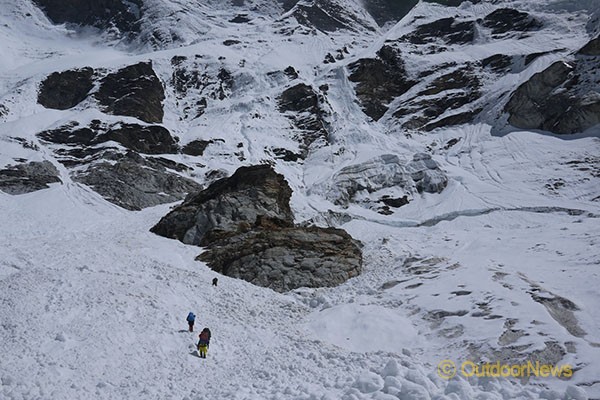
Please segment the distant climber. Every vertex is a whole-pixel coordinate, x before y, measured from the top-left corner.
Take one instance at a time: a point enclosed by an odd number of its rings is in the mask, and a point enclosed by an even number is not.
[[[189,312],[189,313],[186,320],[187,320],[189,327],[189,331],[192,332],[193,332],[194,322],[195,324],[195,315],[193,312]]]
[[[216,276],[214,279],[213,277],[212,284],[213,286],[217,286],[218,279]]]
[[[209,346],[210,342],[211,334],[210,330],[208,328],[204,328],[200,334],[198,343],[197,348],[198,348],[198,352],[201,358],[206,358],[206,356]]]

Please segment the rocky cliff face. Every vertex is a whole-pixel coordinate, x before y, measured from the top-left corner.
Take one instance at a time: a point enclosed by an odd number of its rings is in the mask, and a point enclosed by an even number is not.
[[[178,152],[178,146],[168,130],[158,125],[146,125],[122,123],[112,124],[103,123],[99,120],[92,120],[88,126],[82,127],[75,121],[66,124],[57,128],[39,133],[38,137],[46,142],[61,145],[65,145],[73,149],[72,151],[61,151],[60,155],[70,155],[74,156],[97,153],[107,146],[110,146],[109,142],[116,142],[131,150],[147,154],[161,154],[174,153]]]
[[[376,28],[376,24],[370,15],[365,12],[359,4],[353,0],[348,0],[341,2],[338,0],[314,0],[309,2],[300,1],[296,3],[289,13],[289,17],[294,17],[301,25],[324,32],[334,32],[338,30],[344,30],[359,31],[363,30],[374,31]]]
[[[201,192],[189,198],[163,218],[150,230],[156,234],[180,240],[185,243],[207,246],[207,250],[198,258],[218,272],[278,291],[285,291],[305,286],[310,287],[332,286],[337,285],[360,273],[362,262],[361,250],[356,243],[344,230],[294,226],[292,213],[289,204],[291,189],[283,177],[266,164],[240,168],[230,177],[219,180]]]
[[[33,0],[35,4],[41,7],[51,20],[56,23],[71,23],[85,26],[86,25],[105,29],[112,26],[124,32],[134,32],[139,31],[139,20],[141,13],[141,8],[143,4],[141,0],[121,1],[123,0],[103,0],[91,2],[83,0]]]
[[[164,116],[163,103],[165,97],[163,85],[153,69],[151,62],[139,62],[114,71],[96,70],[90,67],[52,73],[41,81],[38,94],[38,103],[47,108],[78,111],[82,102],[107,114],[137,118],[140,122],[109,122],[112,118],[93,119],[84,125],[76,120],[65,123],[52,129],[41,131],[36,135],[42,143],[50,148],[59,162],[72,169],[71,175],[74,180],[90,186],[108,200],[126,209],[134,210],[183,199],[188,193],[199,191],[201,187],[198,183],[182,175],[191,168],[162,157],[147,157],[152,156],[180,153],[180,148],[175,137],[160,123]],[[45,188],[44,184],[29,186],[33,188]]]
[[[128,66],[107,74],[89,67],[52,73],[43,80],[40,84],[38,95],[38,103],[48,108],[63,110],[73,108],[92,94],[97,103],[95,105],[101,110],[108,114],[135,117],[144,122],[151,123],[161,123],[164,113],[162,102],[165,97],[162,84],[154,71],[150,62],[142,62]],[[99,86],[97,90],[92,91],[95,85]]]
[[[58,171],[54,165],[47,160],[42,162],[34,162],[22,163],[14,165],[10,165],[0,170],[0,190],[6,193],[15,195],[27,193],[47,188],[50,183],[61,183]]]
[[[111,114],[136,117],[145,122],[152,123],[161,123],[164,114],[162,104],[165,96],[162,85],[155,73],[150,62],[143,62],[128,66],[106,76],[100,81],[100,87],[95,96],[104,111]]]
[[[579,50],[572,61],[557,61],[544,70],[534,75],[513,93],[505,109],[509,116],[509,123],[519,128],[544,130],[559,134],[571,134],[581,132],[600,123],[600,69],[599,65],[600,55],[598,48],[599,39],[595,38]]]
[[[381,27],[387,23],[401,20],[417,3],[419,0],[365,0],[364,3],[366,9]]]
[[[53,73],[46,78],[41,84],[37,102],[47,108],[63,110],[74,107],[86,98],[88,94],[93,87],[93,76],[94,70],[88,67],[80,69]]]
[[[146,158],[134,152],[129,152],[123,155],[118,153],[106,154],[102,157],[108,160],[94,163],[86,170],[74,173],[73,179],[89,186],[109,201],[129,210],[138,210],[160,204],[174,202],[182,199],[190,193],[199,191],[202,187],[196,182],[169,171],[171,169],[182,171],[188,167],[177,165],[170,160],[159,158]]]
[[[349,80],[356,83],[356,93],[358,98],[361,102],[363,110],[366,114],[375,120],[379,120],[385,113],[388,109],[387,104],[397,97],[403,94],[415,84],[408,77],[399,51],[389,46],[383,46],[377,53],[377,58],[371,59],[362,59],[353,63],[348,66],[350,72]]]
[[[198,57],[193,59],[183,56],[173,56],[170,61],[173,71],[169,82],[173,89],[177,99],[177,103],[183,114],[180,118],[187,119],[194,119],[200,117],[210,102],[217,100],[223,100],[231,94],[233,79],[231,74],[227,69],[207,64],[205,61]]]
[[[327,112],[324,97],[316,92],[312,87],[303,83],[300,83],[283,91],[279,99],[279,110],[286,115],[291,121],[294,127],[298,130],[294,138],[300,142],[301,151],[298,158],[305,158],[313,144],[318,145],[325,145],[328,141],[328,133],[326,120]]]
[[[478,121],[503,129],[506,121],[514,127],[566,134],[582,132],[599,124],[598,31],[590,17],[588,32],[595,38],[580,49],[567,50],[550,40],[540,44],[535,35],[548,34],[552,21],[532,8],[521,8],[518,1],[494,3],[482,8],[477,1],[435,0],[421,3],[397,26],[385,23],[404,17],[416,2],[379,0],[341,2],[337,0],[267,2],[260,0],[230,2],[234,8],[228,15],[220,14],[220,2],[208,2],[189,14],[180,2],[104,1],[88,6],[78,1],[35,0],[52,21],[91,26],[107,31],[116,29],[133,34],[132,48],[141,41],[162,48],[185,43],[192,31],[210,44],[211,52],[189,51],[150,56],[127,65],[104,67],[100,64],[49,72],[39,80],[37,102],[45,108],[66,111],[63,118],[35,132],[37,140],[81,182],[91,182],[107,199],[134,209],[154,204],[154,200],[117,200],[122,197],[99,181],[114,175],[116,158],[124,182],[130,182],[138,172],[152,173],[156,186],[150,192],[165,192],[164,201],[186,197],[183,191],[167,184],[169,177],[191,178],[206,185],[222,173],[217,157],[239,166],[250,157],[253,162],[304,163],[321,150],[343,145],[348,128],[345,123],[350,103],[357,102],[374,130],[391,135],[421,133]],[[401,165],[402,173],[380,181],[348,172],[362,167],[345,163],[345,169],[333,167],[328,176],[334,185],[320,185],[334,204],[346,206],[353,202],[383,213],[414,200],[413,193],[440,193],[447,181],[439,168],[422,168],[419,173],[407,172],[408,163],[382,162],[390,153],[381,149],[373,156],[381,160],[385,176],[391,165]],[[318,56],[304,64],[303,57],[290,56],[285,62],[273,62],[290,43],[303,51],[315,42]],[[265,54],[278,54],[266,63],[239,55],[250,46],[264,48]],[[186,167],[159,169],[151,159],[160,155]],[[0,118],[7,119],[18,110],[7,97],[0,105]],[[531,75],[528,71],[545,57],[558,59]],[[222,37],[202,36],[212,24],[219,27]],[[430,146],[401,156],[407,159],[424,151],[435,153]],[[262,134],[277,138],[267,145],[258,139]],[[532,78],[518,86],[513,83],[522,74]],[[255,38],[256,21],[268,21]],[[267,35],[277,44],[257,38]],[[500,80],[514,85],[497,85]]]
[[[63,119],[35,133],[38,140],[77,180],[90,185],[108,199],[126,208],[137,209],[185,197],[185,190],[196,190],[222,176],[221,159],[238,166],[249,157],[255,162],[295,163],[301,167],[316,153],[333,149],[333,160],[341,154],[348,128],[344,121],[354,101],[382,134],[409,135],[479,121],[503,128],[504,121],[523,129],[537,129],[564,134],[581,132],[598,124],[598,28],[588,29],[595,38],[580,49],[567,50],[547,40],[542,47],[534,36],[548,33],[550,20],[531,8],[521,9],[518,2],[489,3],[489,7],[480,7],[477,1],[435,0],[421,3],[398,25],[385,24],[405,16],[416,2],[379,0],[341,2],[336,0],[265,2],[260,0],[232,2],[233,13],[220,15],[219,2],[209,2],[190,14],[178,2],[106,1],[87,7],[77,0],[59,4],[50,0],[35,1],[53,21],[94,26],[103,30],[117,29],[137,35],[131,44],[146,41],[155,47],[170,47],[215,24],[223,29],[221,37],[202,36],[214,51],[174,52],[119,67],[85,66],[49,73],[39,81],[37,102],[45,108],[68,111]],[[333,166],[327,181],[305,189],[307,193],[322,193],[335,205],[347,207],[353,203],[384,214],[418,199],[420,193],[441,193],[448,181],[432,157],[409,161],[415,154],[436,153],[430,146],[396,157],[380,148],[370,161]],[[275,54],[292,42],[297,50],[315,40],[319,55],[304,65],[301,57],[289,56],[289,62],[259,61],[238,55],[244,48],[265,46],[265,54]],[[513,82],[544,57],[556,57],[562,53],[565,58],[543,68],[518,87],[496,86],[499,81]],[[253,36],[258,21],[268,21],[258,36],[271,35],[276,45]],[[0,105],[0,118],[11,118],[10,100]],[[263,135],[276,138],[267,145],[257,138]],[[138,175],[146,178],[138,188],[132,183]],[[130,189],[107,183],[116,178]],[[173,161],[163,165],[156,159]],[[505,47],[501,43],[522,43]]]
[[[501,127],[502,115],[490,113],[493,103],[508,104],[502,111],[508,114],[509,123],[519,128],[544,130],[556,133],[571,133],[580,132],[598,124],[598,112],[595,99],[599,92],[594,58],[596,53],[593,40],[578,52],[574,52],[560,64],[550,67],[510,93],[496,93],[493,87],[498,80],[507,80],[527,69],[540,56],[565,51],[557,48],[542,52],[519,51],[494,54],[479,58],[457,59],[452,56],[453,52],[482,42],[491,43],[506,41],[527,41],[538,32],[547,29],[545,19],[507,4],[481,15],[472,14],[462,1],[433,1],[443,6],[458,7],[455,15],[432,20],[424,15],[415,17],[410,31],[402,30],[397,34],[389,34],[385,44],[370,58],[363,58],[347,65],[348,79],[354,83],[354,90],[365,114],[377,121],[382,121],[406,131],[431,131],[439,128],[482,120]],[[417,57],[425,68],[405,61]],[[427,61],[437,59],[453,60],[445,63]],[[569,65],[569,72],[560,65]]]

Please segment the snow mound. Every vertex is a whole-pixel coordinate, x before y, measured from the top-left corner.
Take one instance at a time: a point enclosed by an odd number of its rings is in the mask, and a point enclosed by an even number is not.
[[[414,346],[418,340],[418,334],[409,319],[398,310],[391,309],[375,305],[342,304],[312,314],[307,326],[314,336],[324,341],[351,351],[360,352],[385,351],[400,353],[405,348]]]

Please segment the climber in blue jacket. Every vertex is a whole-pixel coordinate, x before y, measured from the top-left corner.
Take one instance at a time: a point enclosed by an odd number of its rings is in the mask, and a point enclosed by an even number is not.
[[[193,329],[195,321],[195,315],[193,312],[189,312],[189,313],[186,320],[187,320],[189,327],[189,331],[193,333]]]

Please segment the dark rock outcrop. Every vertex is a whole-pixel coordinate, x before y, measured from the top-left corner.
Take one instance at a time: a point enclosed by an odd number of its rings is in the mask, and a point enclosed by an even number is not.
[[[159,223],[152,228],[152,232],[167,237],[177,239],[187,244],[204,245],[219,232],[237,233],[241,226],[254,223],[259,215],[280,220],[291,226],[293,222],[293,216],[289,204],[292,191],[282,175],[278,174],[269,165],[257,165],[248,167],[241,167],[229,178],[220,179],[204,190],[188,199],[181,205],[162,218]],[[205,237],[211,233],[211,238]]]
[[[193,156],[202,156],[206,147],[210,144],[215,142],[212,140],[195,140],[188,143],[181,149],[182,153]]]
[[[143,4],[141,0],[98,0],[94,1],[80,0],[32,0],[36,5],[40,7],[51,20],[56,23],[72,23],[80,25],[86,25],[101,28],[108,28],[113,26],[124,32],[135,32],[139,31],[139,19],[141,15],[141,8]]]
[[[508,8],[501,8],[494,11],[485,17],[482,22],[482,25],[492,30],[492,35],[497,36],[510,32],[525,32],[538,29],[542,26],[542,23],[531,16],[527,13]]]
[[[405,0],[401,1],[395,0],[364,0],[365,8],[380,26],[382,26],[387,22],[394,21],[398,21],[404,17],[418,2],[418,0]]]
[[[74,107],[87,97],[88,93],[93,87],[93,78],[94,69],[87,67],[80,69],[72,70],[61,72],[55,72],[50,75],[41,83],[37,102],[47,108],[63,110]]]
[[[309,147],[317,141],[328,142],[328,132],[325,120],[326,113],[324,109],[324,98],[320,95],[310,86],[303,83],[300,83],[285,90],[278,99],[280,112],[287,113],[293,124],[299,131],[296,135],[295,139],[301,142],[301,157],[304,158],[308,152]]]
[[[438,95],[443,92],[453,90],[463,90],[466,88],[478,88],[480,84],[477,76],[473,73],[473,69],[467,66],[453,70],[453,71],[440,76],[432,81],[425,90],[421,91],[417,96],[425,96]]]
[[[228,22],[235,23],[247,23],[251,21],[247,14],[238,14],[232,19]]]
[[[398,51],[389,46],[385,45],[377,52],[377,58],[371,59],[361,59],[349,65],[348,67],[350,71],[349,80],[356,83],[355,90],[364,111],[368,116],[377,121],[383,116],[388,109],[387,104],[395,98],[403,94],[411,88],[415,83],[407,78],[403,62]]]
[[[447,44],[465,44],[473,42],[475,33],[475,25],[473,21],[457,21],[452,17],[448,17],[429,23],[418,26],[414,31],[407,35],[403,36],[400,40],[409,42],[417,45],[432,44],[439,42]]]
[[[285,90],[281,95],[279,101],[279,107],[281,112],[291,111],[298,112],[308,111],[314,114],[318,113],[318,108],[319,102],[318,97],[312,87],[303,83],[301,83]]]
[[[166,128],[156,125],[143,125],[120,123],[109,125],[95,119],[88,127],[80,127],[76,121],[62,126],[56,129],[41,132],[37,136],[45,141],[56,144],[63,144],[80,149],[88,149],[92,154],[103,149],[97,145],[112,141],[117,142],[131,150],[148,154],[156,154],[175,153],[179,150],[177,143]]]
[[[8,166],[4,169],[0,169],[0,190],[13,195],[22,194],[48,188],[50,183],[54,183],[61,182],[58,170],[51,162],[47,161],[37,162],[33,161],[31,162]]]
[[[282,6],[284,11],[286,12],[293,8],[299,1],[300,0],[277,0]]]
[[[466,65],[431,80],[425,89],[413,97],[399,104],[399,108],[392,114],[396,118],[409,118],[402,123],[403,128],[412,129],[420,129],[429,131],[441,126],[471,122],[478,111],[471,110],[444,116],[451,110],[457,110],[475,101],[481,97],[480,88],[481,84],[472,66]]]
[[[227,39],[223,41],[223,45],[227,46],[231,46],[236,45],[241,43],[241,41],[234,39]]]
[[[361,272],[362,258],[360,247],[345,231],[331,228],[303,227],[294,226],[292,213],[289,204],[291,190],[283,176],[276,173],[268,164],[239,168],[231,177],[219,180],[198,194],[189,197],[179,206],[164,217],[150,230],[156,234],[181,240],[185,243],[207,246],[207,250],[197,258],[218,272],[278,291],[285,291],[304,286],[316,287],[337,285]]]
[[[167,170],[167,167],[173,169],[180,169],[178,165],[169,160],[145,158],[134,152],[129,152],[125,155],[113,154],[113,163],[102,161],[91,165],[88,169],[76,173],[73,179],[89,186],[109,201],[128,210],[138,210],[160,204],[182,200],[188,193],[200,191],[201,186],[195,182]]]
[[[431,3],[435,3],[446,6],[452,6],[456,7],[460,5],[465,1],[469,1],[474,4],[480,3],[483,0],[423,0],[426,2]]]
[[[544,103],[552,91],[567,79],[573,68],[572,66],[563,62],[557,62],[544,71],[536,74],[517,89],[507,104],[505,109],[509,114],[509,123],[517,127],[524,128],[531,128],[536,129],[542,126],[546,117],[544,114]]]
[[[203,62],[201,57],[190,58],[183,56],[174,56],[171,60],[173,71],[171,77],[171,81],[177,100],[177,104],[182,108],[183,119],[192,119],[197,118],[203,115],[208,105],[208,100],[223,100],[231,94],[234,82],[232,74],[225,68],[216,68],[209,63]]]
[[[213,270],[228,276],[245,280],[259,286],[267,287],[279,292],[283,292],[301,287],[325,287],[336,286],[359,274],[362,266],[361,250],[357,244],[344,230],[332,228],[327,229],[314,227],[302,228],[276,228],[256,229],[216,242],[197,258],[206,262]]]
[[[543,71],[533,75],[529,80],[517,88],[506,105],[505,110],[509,115],[508,122],[513,126],[524,129],[537,129],[544,130],[559,134],[571,134],[581,132],[600,123],[600,80],[598,64],[595,56],[591,59],[580,59],[569,63],[560,61],[553,64]]]
[[[355,31],[363,29],[374,31],[375,27],[368,23],[368,21],[363,20],[344,7],[343,3],[335,0],[314,0],[310,2],[297,2],[290,13],[301,25],[319,30],[326,33],[344,29]]]
[[[498,73],[506,73],[510,71],[514,59],[510,56],[502,54],[496,54],[481,60],[481,64],[483,68],[488,68],[492,71]]]
[[[128,66],[108,75],[102,79],[100,89],[94,94],[105,112],[116,115],[131,116],[149,123],[161,123],[164,114],[162,103],[165,97],[162,84],[152,68],[151,62],[140,62],[140,63]]]
[[[129,149],[148,154],[155,154],[176,153],[178,149],[178,145],[167,129],[161,126],[155,125],[146,126],[134,124],[121,124],[111,126],[107,132],[99,136],[98,140],[103,142],[111,140],[118,142]]]
[[[291,80],[297,79],[299,76],[299,75],[295,68],[291,66],[289,66],[283,70],[284,74]]]
[[[477,116],[482,110],[482,108],[475,108],[477,109],[461,112],[455,113],[439,119],[433,122],[425,124],[422,128],[425,131],[431,131],[438,128],[450,126],[459,125],[470,123],[474,121]]]
[[[587,43],[584,47],[579,50],[578,54],[586,56],[600,56],[600,36],[599,36]]]
[[[291,162],[296,162],[304,157],[302,154],[296,153],[288,149],[282,148],[272,148],[270,149],[276,158]]]

